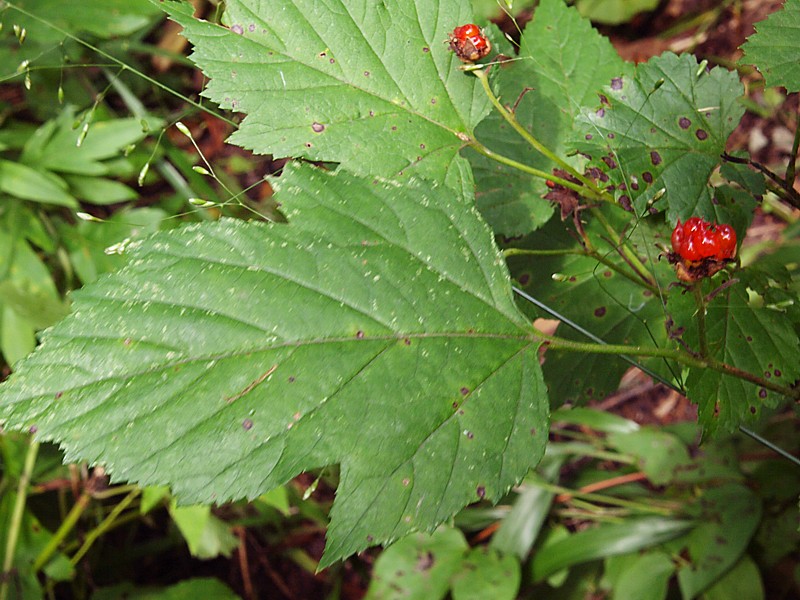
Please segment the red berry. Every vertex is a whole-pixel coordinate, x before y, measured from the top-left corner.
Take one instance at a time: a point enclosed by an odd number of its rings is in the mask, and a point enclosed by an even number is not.
[[[476,24],[466,24],[455,28],[449,35],[449,44],[451,49],[461,61],[471,63],[488,55],[491,50],[491,44],[482,31]]]
[[[723,258],[731,258],[734,256],[736,249],[736,241],[737,241],[735,232],[731,226],[726,224],[718,225],[717,229],[720,239],[720,252]]]
[[[718,225],[709,223],[698,217],[692,217],[684,223],[678,222],[672,233],[671,240],[673,251],[686,261],[695,262],[707,259],[711,259],[719,261],[732,258],[736,250],[736,234],[732,227],[726,224]]]

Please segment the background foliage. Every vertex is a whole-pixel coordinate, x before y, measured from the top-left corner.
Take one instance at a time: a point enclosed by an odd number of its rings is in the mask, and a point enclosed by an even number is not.
[[[3,3],[3,47],[26,112],[6,119],[0,132],[0,250],[2,254],[0,349],[14,372],[0,390],[0,416],[4,424],[0,519],[7,524],[0,598],[65,595],[70,582],[75,597],[176,597],[231,592],[214,579],[166,577],[157,591],[120,583],[137,570],[101,552],[119,529],[142,557],[184,545],[199,559],[238,555],[243,596],[257,597],[246,552],[282,545],[284,560],[310,571],[329,566],[336,598],[373,555],[338,562],[369,547],[399,540],[376,560],[367,597],[508,597],[545,591],[552,597],[726,597],[732,590],[763,598],[762,578],[796,558],[799,480],[793,463],[759,455],[733,431],[752,426],[795,454],[798,335],[794,145],[787,170],[776,172],[742,154],[723,153],[744,112],[740,76],[689,55],[664,54],[634,67],[581,16],[606,11],[612,23],[631,17],[617,6],[543,0],[518,38],[487,28],[497,54],[491,67],[466,70],[443,43],[454,25],[474,19],[466,1],[404,2],[361,11],[351,0],[331,2],[230,0],[221,16],[198,21],[188,3],[160,2],[105,4],[81,0],[69,12],[42,0]],[[712,278],[681,288],[664,256],[674,221],[695,215],[732,224],[745,239],[756,207],[780,207],[789,223],[781,243],[750,253]],[[209,160],[197,135],[229,120],[191,101],[177,107],[168,96],[187,84],[171,75],[152,78],[131,51],[170,54],[148,44],[163,8],[193,45],[192,60],[209,79],[203,93],[238,122],[229,142],[257,153],[301,159],[284,165],[224,156]],[[698,421],[655,429],[605,413],[573,407],[613,393],[631,362],[699,405]],[[797,0],[789,0],[743,47],[769,84],[800,90],[792,61]],[[308,524],[328,539],[322,555],[286,541]],[[113,567],[97,590],[76,566]],[[283,173],[267,182],[247,175],[258,164]],[[165,530],[162,543],[142,542],[137,530]],[[553,338],[538,317],[561,320]]]

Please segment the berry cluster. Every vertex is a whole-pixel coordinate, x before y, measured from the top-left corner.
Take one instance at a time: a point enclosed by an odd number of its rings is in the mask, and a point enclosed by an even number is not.
[[[672,233],[671,240],[673,250],[684,260],[695,262],[710,258],[719,261],[732,258],[736,250],[736,234],[732,227],[726,224],[719,225],[709,223],[698,217],[692,217],[682,224],[679,220]]]
[[[481,28],[474,24],[466,24],[455,28],[449,35],[449,44],[450,48],[462,62],[472,63],[488,55],[491,50],[491,44],[484,34]]]
[[[705,277],[709,277],[723,268],[725,264],[729,263],[736,253],[737,241],[735,232],[731,225],[710,223],[698,217],[692,217],[684,223],[678,222],[671,235],[671,243],[673,251],[670,255],[670,262],[676,264],[678,277],[681,281],[692,282]]]

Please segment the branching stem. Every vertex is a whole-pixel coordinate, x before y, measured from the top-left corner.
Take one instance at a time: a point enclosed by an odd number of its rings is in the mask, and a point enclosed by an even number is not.
[[[494,93],[489,83],[487,70],[477,69],[472,72],[480,81],[486,94],[498,112],[526,142],[538,152],[580,181],[583,185],[576,188],[571,186],[564,186],[578,191],[583,195],[598,200],[614,202],[607,192],[601,189],[590,179],[586,177],[572,166],[546,147],[534,136],[520,124],[514,113],[503,106],[499,99]],[[546,174],[546,178],[563,185],[563,183]]]

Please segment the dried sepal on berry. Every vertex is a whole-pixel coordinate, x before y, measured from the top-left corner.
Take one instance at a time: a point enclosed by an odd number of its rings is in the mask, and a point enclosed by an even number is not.
[[[457,27],[450,33],[448,41],[450,48],[462,62],[468,63],[472,63],[483,58],[489,54],[492,48],[491,44],[481,28],[474,24],[466,24]]]

